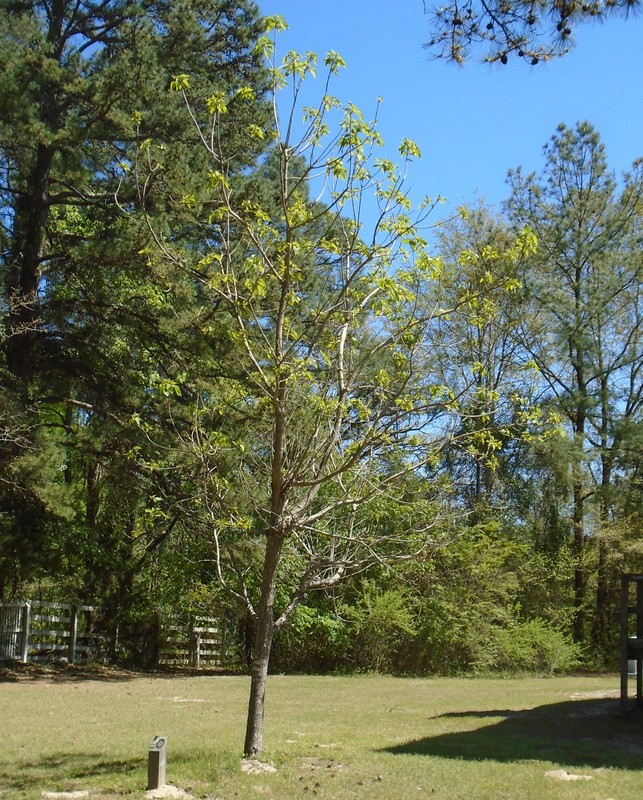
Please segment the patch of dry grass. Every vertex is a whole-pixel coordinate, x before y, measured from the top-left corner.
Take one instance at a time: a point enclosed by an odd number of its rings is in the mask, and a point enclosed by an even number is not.
[[[277,774],[242,773],[240,766],[249,679],[237,676],[140,675],[129,673],[67,671],[31,674],[25,679],[0,681],[0,796],[9,800],[40,798],[43,791],[88,789],[92,800],[121,796],[144,797],[148,745],[156,733],[168,736],[168,781],[189,791],[196,797],[285,800],[308,797],[320,800],[413,800],[423,798],[494,800],[512,799],[640,800],[643,760],[643,735],[641,715],[619,720],[615,676],[536,679],[399,679],[376,676],[334,677],[271,677],[268,690],[264,759],[277,766]],[[592,779],[564,780],[564,775]]]

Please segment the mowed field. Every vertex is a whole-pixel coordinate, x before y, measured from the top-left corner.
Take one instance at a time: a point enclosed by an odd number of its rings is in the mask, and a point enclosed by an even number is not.
[[[618,676],[502,679],[409,679],[374,676],[330,677],[308,676],[272,676],[267,697],[264,761],[276,766],[275,774],[247,774],[240,771],[249,678],[223,675],[154,675],[70,669],[2,672],[0,683],[0,798],[42,798],[43,792],[88,791],[90,798],[145,797],[148,746],[156,734],[168,737],[167,781],[196,798],[267,798],[277,800],[296,798],[367,798],[371,800],[413,800],[421,798],[493,800],[529,800],[567,798],[578,800],[640,800],[643,795],[643,718],[639,711],[622,720],[618,716]]]

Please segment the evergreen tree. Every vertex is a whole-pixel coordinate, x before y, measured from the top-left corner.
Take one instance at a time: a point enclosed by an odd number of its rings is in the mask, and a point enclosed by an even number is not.
[[[509,177],[512,193],[507,210],[517,225],[529,224],[536,236],[539,248],[523,278],[537,331],[526,343],[552,403],[560,411],[567,433],[566,462],[571,498],[571,518],[575,563],[575,640],[584,641],[588,574],[587,541],[598,542],[598,585],[595,612],[595,645],[606,641],[615,610],[614,597],[616,589],[613,564],[608,555],[618,469],[625,452],[631,452],[628,436],[641,422],[641,282],[643,265],[639,244],[643,176],[640,162],[624,179],[621,192],[617,192],[616,180],[608,168],[604,148],[595,129],[586,121],[572,129],[561,125],[545,150],[545,166],[541,176],[514,171]]]
[[[8,457],[12,480],[5,483],[5,550],[2,571],[15,579],[35,574],[29,565],[35,553],[66,550],[54,535],[56,519],[64,520],[77,556],[65,563],[77,565],[88,592],[101,591],[95,579],[101,574],[124,575],[135,534],[148,529],[136,520],[156,494],[151,484],[146,489],[132,453],[153,461],[147,434],[139,421],[162,426],[162,397],[201,347],[191,310],[197,294],[192,274],[173,271],[149,254],[150,236],[133,167],[139,154],[151,163],[160,153],[164,167],[146,175],[145,201],[148,214],[153,204],[156,224],[186,243],[195,237],[205,181],[198,136],[169,87],[174,74],[190,70],[199,102],[242,86],[253,85],[257,99],[232,105],[219,133],[231,141],[231,171],[243,171],[263,149],[263,142],[240,134],[251,121],[266,119],[262,96],[265,73],[254,45],[262,24],[252,2],[68,2],[0,2],[0,63],[4,77],[0,91],[3,117],[0,121],[1,266],[4,303],[3,390],[6,404],[13,404],[25,421]],[[51,548],[30,539],[34,521],[22,521],[11,509],[23,504],[36,510],[45,485],[49,515]],[[50,452],[57,468],[48,471],[28,454]],[[34,552],[16,560],[14,542]],[[16,451],[17,441],[29,445]]]
[[[432,38],[427,45],[440,56],[462,64],[475,50],[486,50],[485,61],[506,64],[512,55],[527,60],[532,66],[567,53],[574,44],[574,35],[583,23],[604,21],[617,16],[627,16],[637,12],[637,0],[588,0],[582,3],[575,0],[549,0],[543,3],[536,0],[456,0],[429,8],[431,19],[430,25]]]

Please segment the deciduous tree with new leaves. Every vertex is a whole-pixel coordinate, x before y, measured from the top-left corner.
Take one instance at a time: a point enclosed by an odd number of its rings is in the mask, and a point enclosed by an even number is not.
[[[524,434],[530,431],[541,439],[554,434],[557,428],[556,419],[544,414],[536,419],[534,392],[536,382],[534,370],[528,368],[529,355],[520,342],[519,329],[528,329],[521,279],[524,253],[512,247],[513,236],[506,222],[482,205],[468,209],[464,215],[439,228],[438,244],[443,264],[442,277],[437,290],[444,306],[467,292],[473,296],[477,286],[489,285],[491,290],[457,314],[444,319],[436,326],[434,364],[444,383],[461,392],[463,409],[462,436],[468,436],[468,448],[457,447],[447,458],[448,470],[459,483],[463,499],[471,509],[473,522],[487,515],[503,513],[499,509],[506,501],[506,483],[517,469],[517,462],[526,443]]]
[[[212,557],[222,583],[243,602],[254,623],[251,689],[244,751],[249,757],[262,754],[265,687],[272,644],[304,597],[372,564],[407,558],[427,545],[438,518],[436,498],[449,487],[439,470],[440,453],[457,438],[462,409],[458,395],[428,369],[436,321],[465,307],[472,309],[486,292],[497,290],[493,279],[457,295],[446,308],[427,287],[441,279],[441,262],[429,255],[420,229],[433,204],[427,200],[414,212],[405,193],[406,168],[420,151],[409,139],[400,143],[401,168],[377,154],[382,141],[375,126],[351,103],[343,105],[329,93],[329,81],[345,64],[333,51],[322,61],[327,83],[317,103],[311,104],[305,79],[317,73],[317,56],[292,52],[278,60],[273,33],[285,25],[279,17],[267,20],[268,33],[260,42],[269,64],[275,114],[271,128],[249,125],[247,136],[274,138],[271,158],[278,188],[276,205],[261,205],[228,170],[231,157],[218,131],[230,104],[244,101],[245,92],[212,95],[202,108],[191,101],[190,75],[177,75],[172,86],[183,95],[209,163],[209,238],[197,252],[176,248],[170,238],[157,233],[157,246],[180,269],[192,271],[226,332],[235,364],[208,387],[184,387],[194,400],[194,425],[182,442],[201,466],[199,500],[211,514]],[[519,234],[507,247],[519,254],[534,245],[529,234]],[[378,500],[386,497],[387,514],[377,514]],[[411,482],[414,472],[433,479],[428,482]]]

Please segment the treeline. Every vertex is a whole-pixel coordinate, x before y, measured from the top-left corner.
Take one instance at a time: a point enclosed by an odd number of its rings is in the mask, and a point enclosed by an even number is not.
[[[291,670],[374,669],[416,674],[525,669],[548,672],[582,663],[601,667],[617,660],[619,574],[643,569],[641,517],[643,501],[642,164],[618,179],[609,168],[598,132],[586,121],[554,132],[539,174],[510,173],[508,201],[500,212],[478,205],[426,233],[431,205],[409,209],[401,170],[378,156],[379,140],[373,124],[326,92],[316,107],[298,108],[303,81],[319,67],[311,55],[279,58],[272,42],[280,21],[262,20],[251,2],[1,2],[0,158],[2,293],[0,424],[0,598],[34,595],[101,606],[105,632],[116,628],[133,661],[145,661],[141,632],[156,609],[226,613],[254,647],[253,662]],[[330,53],[322,67],[332,79],[343,63]],[[274,104],[281,87],[286,87],[293,110]],[[405,162],[418,154],[407,140],[399,150]]]

